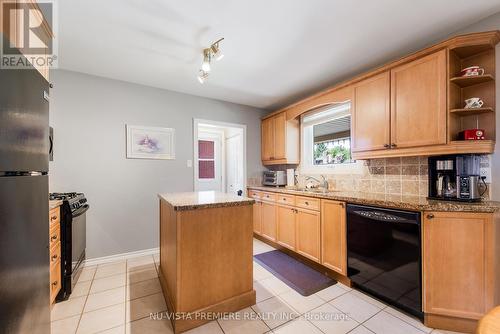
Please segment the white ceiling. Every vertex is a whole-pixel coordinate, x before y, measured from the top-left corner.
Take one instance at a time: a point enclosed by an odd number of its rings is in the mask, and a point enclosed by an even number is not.
[[[416,50],[485,17],[500,11],[500,1],[490,0],[231,0],[60,0],[59,5],[59,64],[60,68],[263,108],[273,109],[294,101],[308,94],[411,51]],[[199,84],[196,77],[202,59],[201,50],[220,37],[224,37],[223,48],[225,58],[214,65],[209,81],[203,85]]]

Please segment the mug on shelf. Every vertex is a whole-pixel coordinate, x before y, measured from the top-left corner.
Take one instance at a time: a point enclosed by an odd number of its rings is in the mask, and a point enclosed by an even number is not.
[[[473,76],[484,75],[484,68],[482,68],[478,66],[471,66],[461,70],[460,74],[462,75],[460,76]]]
[[[467,99],[463,102],[465,102],[465,108],[481,108],[484,104],[484,102],[478,97],[474,97],[472,98]]]

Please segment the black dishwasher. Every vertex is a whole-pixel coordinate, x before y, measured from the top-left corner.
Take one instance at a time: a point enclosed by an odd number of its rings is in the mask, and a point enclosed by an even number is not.
[[[348,275],[354,286],[422,319],[423,319],[421,296],[421,232],[420,213],[347,204],[347,237]]]

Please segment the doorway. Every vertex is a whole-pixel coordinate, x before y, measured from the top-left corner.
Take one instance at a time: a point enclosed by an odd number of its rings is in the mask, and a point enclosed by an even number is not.
[[[246,125],[221,122],[206,120],[194,119],[194,191],[218,191],[236,194],[243,193],[246,186]]]

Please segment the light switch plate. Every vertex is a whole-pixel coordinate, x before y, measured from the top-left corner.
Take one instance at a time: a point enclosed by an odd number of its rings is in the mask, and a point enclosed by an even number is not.
[[[491,156],[489,155],[483,155],[482,157],[481,155],[480,170],[480,176],[482,177],[486,177],[485,180],[486,183],[491,183]]]
[[[187,160],[187,166],[188,168],[192,168],[192,160]]]

